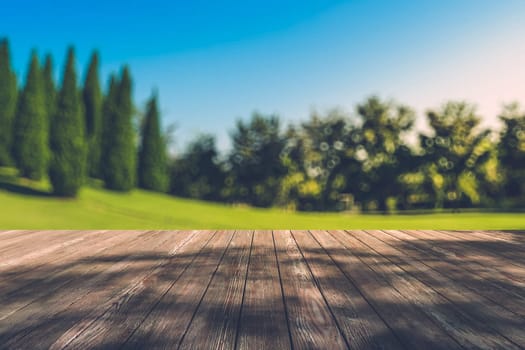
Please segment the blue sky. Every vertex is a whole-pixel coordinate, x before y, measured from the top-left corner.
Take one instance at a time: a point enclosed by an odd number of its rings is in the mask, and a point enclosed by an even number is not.
[[[79,72],[83,80],[85,66],[93,48],[101,51],[103,79],[127,62],[134,76],[136,100],[141,106],[154,88],[158,88],[164,124],[177,123],[177,148],[182,148],[188,140],[201,132],[216,133],[221,149],[228,148],[228,134],[237,118],[248,118],[254,109],[264,113],[278,113],[286,121],[305,120],[313,108],[323,112],[337,106],[352,112],[356,104],[372,93],[413,106],[418,113],[418,127],[423,128],[425,108],[438,106],[447,99],[466,99],[477,104],[487,126],[497,127],[496,116],[504,102],[519,100],[525,104],[525,0],[396,0],[363,0],[241,1],[235,0],[213,1],[109,1],[93,0],[88,2],[59,0],[39,1],[22,0],[12,1],[2,0],[0,35],[10,39],[15,68],[19,75],[24,75],[30,51],[36,47],[41,55],[50,51],[55,59],[55,69],[60,77],[66,46],[74,44],[77,51]]]

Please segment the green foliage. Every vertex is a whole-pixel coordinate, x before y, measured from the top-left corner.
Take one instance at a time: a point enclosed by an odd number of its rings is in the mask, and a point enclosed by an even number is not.
[[[216,148],[215,138],[210,135],[202,135],[189,144],[184,154],[173,162],[170,173],[170,193],[179,196],[217,201],[226,196],[226,193],[221,193],[224,187],[224,183],[225,179],[223,171],[218,163],[218,152]]]
[[[389,212],[399,209],[413,209],[483,207],[523,208],[525,203],[525,114],[516,103],[507,106],[500,117],[503,127],[498,136],[480,127],[480,119],[473,106],[463,102],[452,101],[426,114],[430,128],[426,134],[416,134],[414,128],[414,112],[408,107],[372,96],[358,105],[355,114],[348,114],[336,109],[324,114],[314,112],[306,122],[291,125],[282,133],[279,117],[254,113],[249,121],[238,121],[231,135],[232,149],[224,158],[219,155],[213,136],[204,135],[192,142],[183,154],[168,162],[166,150],[173,136],[169,126],[162,135],[156,97],[149,100],[142,124],[136,123],[129,69],[125,66],[119,78],[112,76],[106,96],[102,95],[99,79],[99,57],[97,51],[93,53],[81,92],[77,86],[73,50],[69,51],[62,84],[58,96],[54,82],[52,57],[47,54],[43,68],[39,66],[37,56],[33,52],[24,88],[17,92],[17,79],[11,66],[8,42],[0,39],[0,167],[15,163],[21,176],[39,180],[48,170],[54,193],[60,196],[76,196],[86,174],[103,180],[106,188],[126,192],[136,186],[162,192],[168,190],[173,195],[265,207],[276,206],[307,211],[345,210],[356,209]]]
[[[44,88],[39,64],[36,52],[32,53],[25,86],[19,98],[17,112],[14,124],[14,136],[13,153],[16,164],[21,176],[36,180],[40,180],[47,170],[49,155],[48,143],[49,125],[46,116],[46,110]]]
[[[248,124],[238,120],[235,130],[232,135],[233,149],[229,157],[231,172],[230,184],[234,184],[232,200],[248,203],[257,206],[267,207],[273,204],[278,194],[280,178],[285,174],[285,168],[281,160],[281,154],[285,141],[280,132],[280,123],[277,116],[264,116],[255,112]]]
[[[2,39],[0,42],[0,166],[6,166],[11,164],[11,153],[13,137],[13,122],[16,110],[17,88],[16,76],[11,66],[9,47],[8,39]]]
[[[283,180],[279,202],[288,206],[302,210],[318,210],[337,209],[341,206],[340,195],[355,185],[356,178],[355,174],[359,169],[359,162],[354,158],[355,148],[353,136],[358,129],[351,123],[350,117],[339,110],[332,110],[325,117],[314,112],[309,121],[302,124],[299,130],[292,128],[288,130],[286,146],[283,151],[283,159],[288,169],[288,174]]]
[[[45,98],[46,112],[47,119],[50,125],[51,125],[55,112],[57,94],[55,85],[53,77],[53,63],[52,58],[50,54],[46,55],[44,66],[42,72],[43,81]]]
[[[439,208],[444,207],[455,207],[468,206],[480,203],[480,195],[479,186],[482,180],[477,169],[485,163],[489,158],[492,145],[489,138],[490,130],[479,130],[480,117],[476,114],[475,107],[463,102],[448,102],[438,111],[431,111],[427,114],[430,125],[433,131],[433,136],[420,135],[421,144],[424,154],[428,177],[428,181],[431,185],[435,206]]]
[[[141,142],[139,150],[138,167],[138,186],[145,189],[161,192],[167,191],[168,182],[166,144],[163,139],[161,132],[157,102],[157,97],[153,96],[148,103],[146,113],[141,132]]]
[[[103,140],[102,173],[105,182],[105,186],[109,189],[120,191],[129,191],[135,186],[136,159],[134,133],[132,121],[133,107],[131,96],[132,83],[129,70],[126,66],[122,72],[120,81],[111,79],[109,92],[105,102],[103,118],[104,122]]]
[[[54,194],[59,196],[72,197],[76,196],[84,180],[85,172],[86,155],[85,126],[82,114],[82,107],[77,85],[77,76],[75,70],[75,58],[73,48],[69,48],[67,56],[67,60],[64,72],[62,85],[58,96],[56,109],[51,128],[50,144],[52,153],[52,158],[50,166],[49,175]]]
[[[360,133],[355,136],[357,142],[356,155],[361,164],[361,170],[359,182],[359,190],[356,194],[356,198],[364,204],[382,211],[387,211],[387,203],[390,197],[395,197],[400,195],[399,177],[413,166],[410,162],[411,155],[410,150],[404,143],[404,134],[412,128],[415,116],[413,111],[408,107],[380,101],[378,97],[371,97],[356,108],[361,121]]]
[[[500,118],[504,125],[500,135],[500,141],[498,147],[498,151],[500,164],[504,171],[504,189],[503,196],[512,201],[511,206],[525,206],[525,112],[521,111],[518,104],[507,105]]]
[[[99,78],[99,57],[98,52],[93,52],[85,80],[83,91],[83,99],[85,114],[86,136],[88,147],[88,156],[87,160],[88,176],[95,178],[101,178],[101,163],[100,165],[101,151],[102,123],[102,96]]]

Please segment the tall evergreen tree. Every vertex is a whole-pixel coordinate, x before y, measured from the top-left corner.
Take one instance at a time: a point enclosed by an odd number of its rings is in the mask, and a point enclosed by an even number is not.
[[[53,117],[56,104],[56,88],[53,76],[53,64],[52,57],[49,53],[45,58],[44,66],[42,71],[45,100],[46,109],[47,117],[49,125],[51,124],[51,118]]]
[[[99,78],[99,57],[98,52],[94,52],[91,59],[84,84],[83,93],[83,98],[86,122],[86,134],[88,146],[88,153],[87,164],[88,170],[87,172],[90,177],[101,178],[100,169],[101,143],[102,127],[102,96]]]
[[[11,67],[9,48],[9,44],[7,39],[2,39],[0,42],[0,166],[11,165],[11,153],[13,134],[13,120],[15,116],[16,109],[17,87],[16,76]]]
[[[59,92],[56,110],[51,128],[51,134],[50,143],[52,154],[52,158],[50,166],[49,174],[54,194],[61,196],[72,197],[76,195],[83,182],[84,177],[85,165],[86,144],[85,139],[85,125],[82,114],[82,109],[80,95],[77,86],[77,78],[75,70],[75,58],[73,48],[69,48],[67,58],[62,85]]]
[[[21,176],[37,180],[41,179],[45,173],[47,168],[49,155],[48,142],[48,124],[46,118],[46,113],[45,98],[41,72],[36,52],[33,50],[25,86],[19,99],[18,108],[14,124],[14,135],[13,152],[15,161]]]
[[[104,111],[105,127],[103,144],[104,144],[103,155],[103,177],[106,188],[119,191],[129,191],[135,186],[136,159],[134,133],[132,122],[133,109],[131,95],[132,84],[129,70],[126,66],[122,72],[121,80],[117,84],[113,79],[106,101]]]
[[[166,146],[161,133],[157,103],[157,98],[154,94],[148,103],[145,119],[142,126],[141,135],[141,142],[139,151],[138,166],[138,185],[142,188],[155,191],[166,192],[168,183],[167,168]]]

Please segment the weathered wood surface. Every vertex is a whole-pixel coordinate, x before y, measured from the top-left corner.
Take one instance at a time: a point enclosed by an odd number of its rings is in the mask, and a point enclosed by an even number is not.
[[[243,231],[0,231],[0,349],[325,349],[525,349],[525,232],[408,230],[370,231]]]

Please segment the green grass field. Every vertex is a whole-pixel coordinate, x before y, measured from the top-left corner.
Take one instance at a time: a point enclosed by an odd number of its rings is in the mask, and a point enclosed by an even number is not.
[[[92,188],[84,188],[79,198],[74,200],[59,199],[39,194],[17,193],[7,189],[0,189],[0,229],[197,229],[218,228],[239,229],[243,228],[260,229],[280,228],[303,229],[482,229],[525,229],[525,213],[474,213],[407,215],[357,215],[338,213],[303,213],[287,212],[277,209],[265,209],[243,208],[183,199],[137,190],[127,194],[120,194]]]

